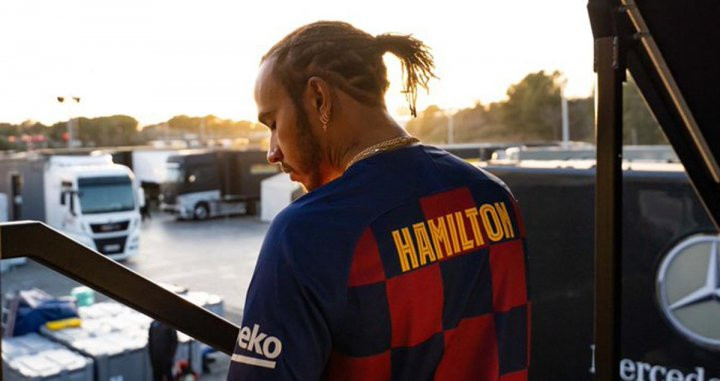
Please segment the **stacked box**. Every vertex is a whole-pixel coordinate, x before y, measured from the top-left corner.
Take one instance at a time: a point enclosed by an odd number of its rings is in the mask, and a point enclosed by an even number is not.
[[[202,353],[200,349],[200,342],[185,334],[179,331],[177,332],[178,340],[178,344],[174,361],[175,364],[181,361],[187,361],[191,364],[193,371],[198,374],[202,374]],[[147,343],[149,334],[148,330],[132,332],[131,336]]]
[[[181,295],[182,297],[195,304],[203,307],[213,313],[219,316],[224,316],[224,304],[223,300],[220,296],[200,291],[189,291]],[[203,354],[207,352],[214,352],[215,349],[202,342],[197,342],[196,347],[198,354],[197,356],[202,362]],[[193,369],[195,370],[196,367],[193,361]]]
[[[14,267],[19,266],[26,264],[27,260],[27,259],[23,257],[24,258],[18,258],[4,259],[0,260],[0,273],[3,273],[8,271]]]
[[[127,380],[148,380],[151,376],[148,360],[147,347],[145,342],[127,337],[124,333],[117,332],[81,340],[73,343],[72,347],[83,353],[95,359],[96,381]]]
[[[181,332],[178,332],[178,347],[175,358],[175,362],[188,361],[196,374],[202,374],[202,360],[201,343],[189,336]]]
[[[40,331],[45,335],[65,345],[70,348],[94,359],[94,372],[96,381],[125,380],[148,380],[152,376],[148,360],[147,341],[132,337],[129,332],[113,331],[113,317],[106,317],[102,319],[84,320],[82,328],[72,328],[55,331],[49,330],[43,327]]]
[[[25,381],[29,380],[46,381],[93,381],[93,360],[85,357],[39,335],[32,333],[22,336],[2,339],[2,350],[3,376],[6,381]]]
[[[191,302],[199,306],[203,307],[213,313],[219,316],[224,316],[224,303],[221,297],[217,295],[205,292],[199,291],[188,291],[187,293],[179,295]]]
[[[149,361],[148,348],[148,330],[153,320],[147,316],[123,305],[111,301],[98,303],[88,306],[79,307],[78,312],[83,324],[80,328],[71,328],[55,331],[42,327],[41,332],[46,336],[94,359],[96,381],[106,381],[120,376],[125,380],[149,380],[152,376],[152,369]],[[210,347],[178,331],[178,347],[175,359],[176,363],[184,360],[190,363],[194,372],[202,374],[202,355]],[[195,304],[203,307],[220,316],[224,315],[224,305],[221,297],[204,292],[195,292],[191,291],[180,295]]]

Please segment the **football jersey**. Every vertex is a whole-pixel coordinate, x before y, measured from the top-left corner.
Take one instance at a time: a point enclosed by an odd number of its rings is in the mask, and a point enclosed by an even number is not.
[[[374,155],[353,165],[341,177],[297,199],[274,219],[265,238],[247,295],[240,332],[229,369],[229,380],[527,380],[530,309],[527,296],[525,233],[518,207],[510,191],[499,179],[437,148],[418,145]]]

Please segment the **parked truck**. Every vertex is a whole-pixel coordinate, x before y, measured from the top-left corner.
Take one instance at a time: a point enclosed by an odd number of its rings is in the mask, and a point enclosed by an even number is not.
[[[162,187],[162,210],[172,213],[182,219],[194,219],[201,220],[217,216],[236,214],[255,214],[260,195],[260,181],[279,172],[278,166],[267,163],[265,151],[255,150],[240,151],[236,150],[189,150],[168,158],[166,165],[166,181]]]
[[[140,217],[139,210],[144,200],[143,193],[131,170],[125,166],[114,164],[110,155],[84,155],[70,156],[26,153],[0,158],[0,192],[8,195],[9,220],[41,220],[85,245],[116,260],[122,260],[137,254],[139,249]]]
[[[178,154],[178,150],[174,149],[160,149],[144,146],[137,147],[122,147],[118,149],[114,149],[107,152],[112,154],[114,162],[120,164],[128,166],[133,172],[137,180],[143,189],[147,201],[153,203],[156,207],[158,202],[162,184],[165,180],[166,162],[169,157]]]

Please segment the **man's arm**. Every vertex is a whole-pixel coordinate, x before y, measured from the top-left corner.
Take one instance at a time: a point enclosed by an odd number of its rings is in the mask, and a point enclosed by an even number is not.
[[[285,234],[273,234],[271,229],[261,252],[249,290],[244,311],[243,322],[236,344],[227,380],[318,380],[322,376],[331,348],[331,334],[320,307],[322,302],[290,261],[288,250],[302,250],[300,243],[294,245],[287,239]]]

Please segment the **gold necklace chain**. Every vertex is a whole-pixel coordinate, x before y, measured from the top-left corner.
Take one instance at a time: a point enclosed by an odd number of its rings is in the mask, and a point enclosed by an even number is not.
[[[417,138],[410,136],[402,136],[394,138],[373,145],[365,149],[356,155],[346,166],[346,170],[357,162],[379,153],[396,149],[419,142]]]

